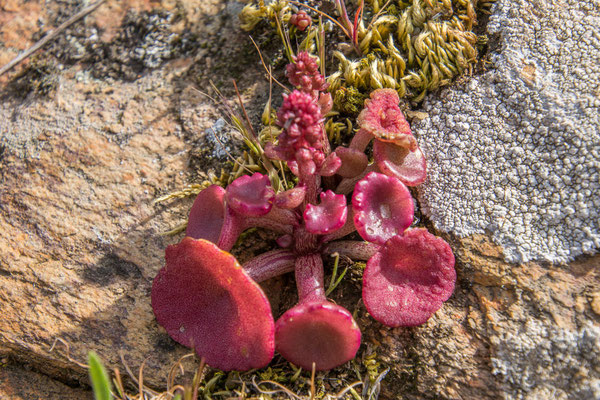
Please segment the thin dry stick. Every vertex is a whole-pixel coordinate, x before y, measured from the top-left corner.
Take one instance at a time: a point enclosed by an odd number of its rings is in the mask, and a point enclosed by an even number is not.
[[[393,0],[388,0],[379,11],[372,19],[367,29],[367,31],[371,29],[373,24],[381,14],[387,7],[391,2]]]
[[[314,384],[316,368],[316,364],[314,361],[312,364],[312,369],[310,385],[310,400],[314,400],[315,396],[315,384]]]
[[[179,358],[172,366],[168,374],[167,385],[167,391],[170,391],[171,388],[174,384],[175,377],[175,373],[178,366],[180,369],[182,375],[185,372],[182,364],[181,364],[184,359],[189,357],[194,356],[194,353],[189,353]]]
[[[198,368],[193,380],[193,392],[192,399],[197,399],[199,387],[202,380],[204,369],[206,364],[205,359],[206,358],[202,357]]]
[[[121,377],[120,372],[118,368],[114,368],[114,374],[115,378],[114,379],[115,385],[119,393],[119,399],[121,400],[125,400],[125,392]]]
[[[121,349],[118,353],[120,357],[122,363],[129,377],[133,380],[135,384],[140,385],[140,382],[132,372],[125,360],[123,351]],[[144,387],[143,391],[155,397],[158,393],[150,389]]]
[[[140,399],[142,399],[144,398],[144,394],[143,375],[143,371],[146,361],[146,359],[144,359],[141,365],[139,370],[138,381],[138,386]]]
[[[61,343],[65,346],[66,350],[66,354],[64,356],[71,362],[81,367],[88,369],[89,367],[88,365],[80,362],[74,359],[70,356],[70,347],[68,343],[64,340],[61,338],[55,338],[54,342],[49,350],[49,353],[53,351],[57,343]]]
[[[17,65],[26,58],[30,56],[49,42],[55,38],[70,25],[84,17],[99,7],[106,0],[98,0],[98,1],[84,8],[79,12],[71,17],[54,30],[50,30],[44,37],[28,49],[20,54],[7,64],[0,69],[0,76],[2,75]]]
[[[253,44],[257,50],[262,64],[264,68],[268,74],[270,79],[274,80],[275,82],[287,92],[288,92],[289,94],[290,90],[276,79],[272,74],[270,68],[267,68],[266,64],[263,58],[262,53],[254,40],[250,35],[249,37]]]

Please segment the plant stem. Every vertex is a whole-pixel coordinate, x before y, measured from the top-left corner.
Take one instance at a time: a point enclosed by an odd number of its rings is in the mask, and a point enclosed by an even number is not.
[[[294,270],[296,255],[288,250],[279,249],[270,251],[253,258],[244,264],[243,267],[253,280],[258,283]]]

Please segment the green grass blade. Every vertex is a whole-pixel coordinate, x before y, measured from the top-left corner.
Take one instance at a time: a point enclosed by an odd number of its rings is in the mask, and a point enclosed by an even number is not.
[[[96,353],[91,351],[88,354],[89,374],[94,394],[96,400],[111,400],[112,398],[110,381],[107,373],[100,359]]]

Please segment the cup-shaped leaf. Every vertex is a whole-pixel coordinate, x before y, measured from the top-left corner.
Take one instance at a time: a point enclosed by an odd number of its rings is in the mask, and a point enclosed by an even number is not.
[[[224,370],[245,370],[264,367],[269,363],[274,353],[274,324],[268,300],[259,285],[251,279],[233,256],[207,240],[197,240],[187,237],[178,244],[166,248],[166,266],[160,270],[153,283],[151,295],[152,308],[159,324],[163,326],[172,338],[183,345],[194,348],[197,354],[205,359],[210,366]]]
[[[277,351],[287,360],[307,370],[311,370],[314,361],[317,371],[331,369],[353,359],[360,345],[361,335],[360,330],[349,311],[342,307],[327,301],[317,302],[300,303],[286,312],[278,319],[275,329],[276,345]]]
[[[393,89],[378,89],[370,93],[370,99],[365,100],[365,106],[359,115],[357,121],[361,128],[367,131],[378,140],[395,143],[400,146],[414,149],[417,145],[416,140],[412,134],[410,127],[398,105],[399,99],[397,92]]]
[[[363,239],[382,245],[393,236],[400,235],[411,225],[414,215],[414,204],[410,193],[407,187],[397,179],[372,171],[356,184],[352,200],[354,215],[354,222],[356,229]]]
[[[293,188],[277,194],[274,201],[275,206],[285,209],[293,209],[301,205],[305,198],[306,192],[306,186],[297,186]]]
[[[237,213],[244,216],[261,216],[266,214],[271,210],[275,194],[269,180],[268,176],[258,173],[256,173],[251,176],[244,175],[236,179],[227,187],[225,197],[226,205],[232,209]]]
[[[455,287],[456,275],[454,267],[455,259],[450,247],[444,240],[431,234],[425,229],[412,229],[405,232],[403,236],[394,236],[368,262],[363,275],[363,301],[368,311],[375,319],[388,326],[415,326],[425,323],[442,305],[451,295]]]
[[[335,152],[342,161],[341,166],[337,172],[341,176],[347,178],[356,177],[364,171],[368,164],[368,158],[364,152],[356,149],[343,147],[336,148]]]
[[[225,194],[225,190],[221,187],[217,185],[211,185],[199,193],[194,202],[189,215],[186,235],[195,239],[205,239],[214,243],[218,242],[224,220],[225,210],[224,198]]]
[[[382,173],[395,177],[408,186],[415,186],[424,182],[426,178],[426,160],[421,150],[418,146],[413,150],[390,143],[375,141],[373,148],[374,159]]]
[[[307,232],[315,234],[325,234],[333,232],[341,228],[345,224],[347,217],[347,207],[345,195],[336,195],[333,191],[329,190],[320,194],[321,203],[317,205],[308,204],[303,215]]]

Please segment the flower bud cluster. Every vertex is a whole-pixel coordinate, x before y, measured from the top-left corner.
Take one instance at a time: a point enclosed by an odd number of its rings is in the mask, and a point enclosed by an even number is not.
[[[304,11],[299,11],[298,13],[294,14],[290,17],[289,23],[295,26],[299,31],[303,31],[312,24],[312,20],[310,16]]]
[[[290,83],[301,90],[308,93],[323,91],[327,89],[328,85],[323,75],[319,72],[319,68],[316,60],[304,51],[293,57],[294,62],[287,65],[286,68],[286,74]]]
[[[299,171],[304,174],[314,174],[323,163],[325,157],[326,139],[324,133],[323,119],[319,106],[309,94],[296,90],[284,97],[284,101],[278,113],[278,124],[283,128],[283,132],[278,136],[279,144],[272,149],[275,153],[277,158],[296,163]]]

